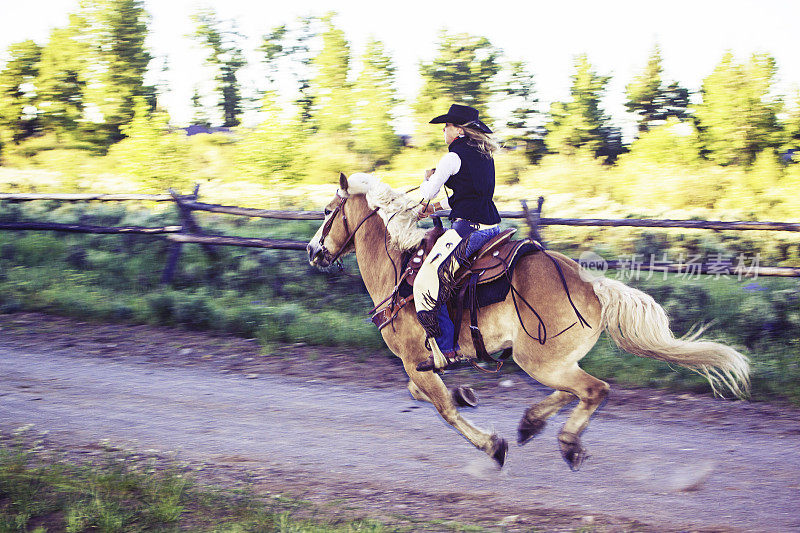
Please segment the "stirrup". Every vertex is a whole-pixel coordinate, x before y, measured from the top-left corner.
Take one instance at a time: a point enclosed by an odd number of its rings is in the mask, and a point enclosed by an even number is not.
[[[458,366],[462,363],[468,361],[469,359],[455,351],[442,352],[433,338],[428,339],[431,350],[431,354],[428,359],[417,365],[416,371],[434,371],[439,372],[448,368],[454,368]]]

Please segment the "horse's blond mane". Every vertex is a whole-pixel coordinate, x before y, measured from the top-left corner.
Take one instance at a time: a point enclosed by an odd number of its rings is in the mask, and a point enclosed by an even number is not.
[[[417,210],[412,208],[419,205],[419,200],[392,188],[373,175],[364,173],[352,174],[348,179],[348,194],[364,194],[370,209],[380,208],[378,212],[387,227],[390,237],[390,245],[401,250],[409,250],[417,247],[427,230],[417,227]]]

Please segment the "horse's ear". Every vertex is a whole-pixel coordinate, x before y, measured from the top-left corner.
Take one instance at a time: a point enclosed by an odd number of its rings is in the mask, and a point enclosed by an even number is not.
[[[348,187],[348,183],[347,178],[345,174],[340,172],[339,180],[340,188],[341,190],[346,192]]]

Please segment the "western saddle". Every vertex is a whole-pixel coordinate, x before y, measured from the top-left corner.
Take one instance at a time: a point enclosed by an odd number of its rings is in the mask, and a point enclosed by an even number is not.
[[[460,267],[455,274],[457,296],[450,302],[451,316],[455,316],[456,331],[458,336],[464,308],[468,308],[471,319],[470,329],[478,358],[484,361],[497,362],[487,354],[477,323],[478,302],[477,297],[477,286],[496,281],[504,275],[511,276],[510,270],[517,255],[545,249],[539,243],[530,239],[510,240],[517,230],[512,228],[503,231],[489,241],[471,257],[468,265]],[[391,294],[371,310],[373,323],[381,330],[392,323],[401,309],[413,300],[413,291],[408,290],[413,284],[419,270],[436,241],[445,232],[440,223],[428,231],[417,249],[411,253],[406,267]],[[508,349],[500,359],[504,359],[511,355]],[[401,296],[404,291],[407,295]]]

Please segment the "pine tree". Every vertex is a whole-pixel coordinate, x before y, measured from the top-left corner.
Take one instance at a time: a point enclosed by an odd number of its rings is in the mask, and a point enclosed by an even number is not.
[[[42,51],[35,85],[37,93],[36,105],[41,126],[45,132],[54,134],[57,139],[74,138],[79,135],[78,127],[84,119],[86,75],[87,68],[86,59],[89,53],[89,44],[80,38],[83,19],[73,14],[70,18],[70,24],[65,28],[57,28],[51,31],[49,39]]]
[[[155,104],[155,89],[144,85],[144,79],[151,57],[145,46],[148,30],[148,17],[142,0],[80,0],[79,20],[83,22],[77,27],[82,39],[89,43],[84,70],[81,74],[86,83],[83,90],[85,106],[98,116],[89,118],[103,127],[108,141],[113,142],[122,138],[122,128],[134,117],[134,98],[145,97],[152,108]]]
[[[321,34],[322,42],[322,49],[313,61],[315,75],[310,83],[314,97],[313,114],[313,120],[318,131],[322,133],[348,133],[350,126],[352,105],[351,94],[351,85],[348,79],[350,55],[350,48],[343,31],[335,26],[333,22],[336,13],[330,12],[321,18],[324,28]]]
[[[784,153],[784,160],[787,162],[800,162],[800,91],[797,91],[794,96],[793,106],[789,110],[783,123],[784,133],[784,143],[782,149]]]
[[[689,92],[674,82],[668,85],[662,79],[663,68],[660,48],[656,45],[643,72],[632,81],[626,88],[626,95],[628,99],[625,105],[629,112],[638,115],[638,130],[640,134],[645,132],[655,126],[665,123],[669,117],[675,117],[682,120],[687,116],[687,107],[689,103]]]
[[[239,36],[234,29],[223,29],[223,23],[212,10],[203,10],[194,15],[193,19],[197,26],[194,35],[195,39],[208,49],[206,64],[212,66],[216,71],[215,79],[218,102],[222,117],[222,125],[228,127],[237,126],[240,122],[240,116],[242,112],[242,103],[241,88],[238,80],[237,73],[246,64],[241,47],[237,43]]]
[[[697,106],[695,112],[701,139],[708,158],[720,165],[750,165],[762,149],[777,147],[780,141],[780,129],[777,118],[782,106],[781,99],[771,96],[772,84],[777,70],[774,58],[763,54],[754,54],[747,63],[737,63],[731,52],[727,52],[712,74],[705,79],[702,88],[702,102]]]
[[[526,64],[521,61],[510,61],[503,69],[504,78],[497,89],[498,96],[510,109],[505,121],[504,134],[505,144],[510,146],[519,144],[524,145],[525,151],[530,161],[535,161],[540,157],[544,147],[543,141],[544,131],[540,123],[540,114],[537,109],[538,102],[534,90],[534,77],[529,71]]]
[[[354,107],[352,129],[355,150],[368,158],[370,164],[385,162],[399,149],[399,140],[391,125],[393,108],[396,102],[394,82],[395,78],[395,69],[391,58],[387,56],[382,43],[373,39],[368,42],[363,57],[363,67],[354,87]]]
[[[440,34],[438,53],[432,62],[421,64],[420,72],[423,82],[417,101],[413,106],[417,127],[414,137],[416,145],[425,146],[438,145],[441,140],[441,133],[427,123],[434,115],[446,112],[450,104],[455,103],[469,105],[478,109],[482,117],[488,120],[487,113],[487,106],[493,93],[492,81],[500,69],[498,62],[499,54],[487,38],[465,34],[451,34],[443,30]]]
[[[18,142],[34,134],[39,127],[39,123],[35,107],[36,91],[35,81],[38,74],[39,64],[41,56],[41,47],[31,40],[12,44],[8,49],[8,60],[0,75],[0,142]]]
[[[317,35],[318,17],[300,17],[294,24],[277,26],[263,36],[259,51],[263,54],[262,61],[266,68],[267,92],[274,92],[287,97],[298,109],[299,118],[309,131],[314,131],[311,122],[313,113],[314,99],[312,94],[310,80],[312,72],[313,53],[311,49],[311,42]],[[280,84],[290,83],[288,88]]]
[[[613,130],[608,127],[608,119],[601,107],[602,96],[610,77],[598,75],[594,70],[586,55],[578,55],[575,60],[575,72],[572,76],[572,85],[570,91],[571,100],[564,102],[556,102],[552,104],[550,113],[552,121],[546,125],[548,134],[545,140],[549,151],[572,155],[582,150],[587,151],[596,156],[601,155],[610,143]]]

